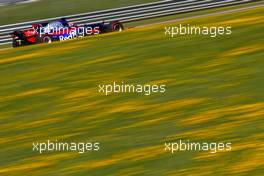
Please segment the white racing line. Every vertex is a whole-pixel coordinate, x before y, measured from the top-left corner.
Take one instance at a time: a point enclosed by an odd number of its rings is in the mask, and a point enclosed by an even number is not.
[[[248,2],[251,0],[243,0],[238,2],[235,0],[224,0],[226,1],[221,1],[204,5],[198,5],[192,6],[185,8],[181,8],[170,10],[162,11],[151,13],[150,12],[149,18],[152,17],[161,17],[161,16],[166,14],[166,16],[176,14],[189,12],[197,10],[201,10],[213,8],[219,7],[223,7],[223,5],[234,5],[241,4],[241,2]],[[127,17],[120,19],[115,19],[118,20],[126,20],[126,22],[129,22],[129,19],[131,19],[131,21],[139,20],[143,18],[145,18],[149,15],[137,15],[133,16],[133,19],[130,18],[132,17]],[[213,1],[211,0],[206,0],[209,1]]]
[[[194,16],[188,17],[177,19],[170,20],[159,22],[148,24],[137,26],[132,28],[142,28],[151,26],[156,25],[166,24],[173,23],[177,22],[182,21],[193,19],[201,18],[205,17],[209,17],[218,15],[227,14],[233,13],[240,12],[256,8],[263,7],[264,7],[264,4],[260,4],[262,5],[255,5],[247,7],[240,8],[229,10],[228,10],[217,12],[206,14]]]
[[[35,2],[40,0],[26,0],[18,1],[20,0],[15,1],[9,0],[10,1],[7,0],[3,2],[0,2],[0,6],[4,6],[12,4],[12,5],[15,4],[23,4]]]
[[[135,9],[130,10],[126,10],[119,12],[115,12],[105,16],[105,15],[89,16],[94,20],[101,19],[97,17],[103,16],[106,17],[119,17],[120,14],[128,13],[125,15],[131,15],[141,13],[139,14],[144,15],[144,13],[153,11],[153,10],[157,11],[156,10],[164,11],[167,9],[174,9],[174,7],[190,6],[191,5],[205,3],[199,0],[185,0],[187,1],[183,1],[172,3],[170,3],[169,6],[166,4],[158,5],[154,7],[146,7]],[[80,20],[85,18],[83,17],[81,18],[74,19],[74,22],[81,23],[85,21],[86,20]],[[208,0],[210,1],[212,1],[212,0]],[[175,10],[177,9],[176,7]],[[132,15],[131,17],[133,17]]]
[[[192,2],[197,1],[202,2],[199,0],[183,0],[185,1],[175,2],[175,3],[156,5],[156,4],[161,2],[150,3],[141,5],[129,6],[124,8],[131,8],[133,7],[135,9],[127,10],[123,10],[124,6],[123,8],[116,8],[108,10],[97,11],[96,13],[100,13],[97,15],[90,15],[94,12],[88,13],[82,13],[80,14],[67,16],[67,18],[70,18],[74,16],[84,16],[84,17],[75,17],[73,21],[74,22],[81,22],[83,21],[77,21],[80,20],[86,21],[84,19],[88,20],[87,19],[88,17],[91,19],[98,19],[98,17],[111,17],[118,14],[118,16],[127,13],[132,12],[136,12],[140,10],[149,9],[154,9],[154,10],[159,7],[172,8],[172,7],[168,5],[180,4],[184,4],[191,5]],[[8,27],[9,30],[15,30],[19,28],[17,27],[11,27],[13,26],[22,25],[26,23],[24,22],[22,23],[20,23],[5,25],[0,26],[0,31],[1,32],[5,31],[5,29],[1,29],[1,28],[6,27]],[[51,18],[42,20],[40,21],[51,21],[62,17],[54,17],[56,18]],[[34,23],[37,23],[41,20],[36,20],[34,21],[26,22],[32,24]],[[154,6],[146,7],[144,6],[147,5],[152,5]],[[31,26],[32,25],[26,25],[27,28]],[[206,1],[208,0],[204,0],[202,1]],[[87,15],[89,16],[85,16],[83,15]],[[125,14],[128,15],[130,14]]]
[[[124,8],[141,7],[143,5],[153,5],[158,4],[164,1],[157,1],[159,2],[155,2],[143,4],[136,5],[124,7],[115,8],[111,9],[96,11],[96,13],[105,13],[110,12],[116,10],[122,10]],[[55,17],[53,18],[45,18],[47,19],[38,20],[30,21],[30,23],[38,23],[40,21],[48,21],[55,20],[61,17]],[[89,12],[87,13],[81,13],[72,15],[68,15],[67,18],[75,17],[78,16],[89,15],[95,12]],[[18,23],[5,25],[0,26],[1,27],[7,27],[7,26],[9,27],[19,25],[21,24],[22,25],[28,22],[20,22],[22,23]]]

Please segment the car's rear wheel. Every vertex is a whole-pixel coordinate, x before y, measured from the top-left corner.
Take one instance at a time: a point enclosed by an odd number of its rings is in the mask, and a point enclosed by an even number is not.
[[[21,45],[22,44],[18,44],[20,43],[16,40],[13,40],[12,43],[12,47],[17,47]]]
[[[38,34],[36,37],[36,44],[38,44],[42,42],[41,38]]]
[[[25,38],[23,34],[23,31],[22,31],[16,30],[18,31],[14,31],[12,34],[12,38],[13,38],[12,42],[12,46],[15,47],[21,46],[25,44],[24,39],[25,41]]]

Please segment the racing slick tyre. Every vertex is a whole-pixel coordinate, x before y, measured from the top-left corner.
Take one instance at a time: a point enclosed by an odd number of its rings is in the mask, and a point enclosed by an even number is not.
[[[123,25],[119,22],[112,22],[114,23],[110,23],[112,28],[112,31],[115,32],[120,32],[124,30],[124,29]]]
[[[17,40],[13,40],[12,43],[12,47],[14,48],[20,46],[20,45]]]
[[[124,28],[122,24],[122,23],[115,21],[116,22],[111,22],[105,26],[104,32],[119,32],[124,30]]]
[[[50,36],[46,35],[47,36],[43,36],[42,39],[42,43],[51,43],[53,40]]]
[[[37,35],[36,38],[36,44],[38,44],[42,42],[42,41],[41,37]]]
[[[21,31],[14,31],[12,34],[13,39],[12,42],[12,47],[15,47],[22,46],[24,42],[23,43],[24,39],[23,32]],[[15,37],[14,36],[16,36],[16,40]]]

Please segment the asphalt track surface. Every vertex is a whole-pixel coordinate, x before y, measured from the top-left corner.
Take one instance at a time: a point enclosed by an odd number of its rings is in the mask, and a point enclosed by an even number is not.
[[[70,21],[74,22],[81,26],[86,24],[99,23],[97,22],[118,20],[124,23],[133,21],[137,21],[147,19],[158,17],[166,16],[183,13],[187,13],[189,12],[215,8],[219,7],[232,6],[241,4],[246,3],[255,2],[258,0],[173,0],[169,1],[162,1],[151,3],[144,4],[112,9],[93,12],[79,14],[67,16],[62,16]],[[10,44],[12,40],[10,33],[16,30],[20,30],[30,28],[32,24],[37,23],[50,21],[55,20],[62,18],[63,17],[56,17],[47,19],[32,21],[20,23],[5,25],[0,26],[0,45],[6,44]]]

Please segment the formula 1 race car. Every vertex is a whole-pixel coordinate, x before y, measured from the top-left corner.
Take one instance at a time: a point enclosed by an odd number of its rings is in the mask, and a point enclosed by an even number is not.
[[[87,36],[91,35],[95,35],[103,33],[111,32],[120,31],[124,30],[123,24],[118,21],[108,22],[104,22],[87,25],[82,26],[78,26],[74,23],[66,21],[66,19],[62,18],[62,19],[55,21],[54,21],[47,23],[34,24],[33,23],[32,28],[18,31],[15,31],[11,34],[13,41],[12,43],[13,47],[23,46],[28,45],[42,43],[50,43],[54,41],[60,41],[67,40],[79,37]]]

